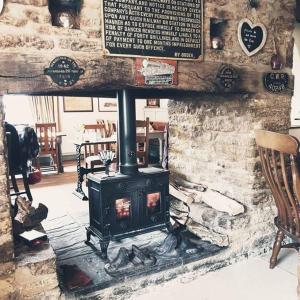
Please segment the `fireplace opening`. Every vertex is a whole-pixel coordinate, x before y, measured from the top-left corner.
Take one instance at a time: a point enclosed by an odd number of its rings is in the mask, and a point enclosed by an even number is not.
[[[162,156],[161,150],[165,148],[165,143],[155,137],[162,132],[169,120],[168,116],[161,118],[163,111],[168,112],[167,106],[162,99],[159,107],[149,108],[142,104],[142,100],[133,100],[130,104],[136,106],[137,118],[132,112],[132,108],[128,107],[128,95],[126,93],[121,96],[123,102],[119,106],[124,108],[125,112],[120,113],[119,119],[124,121],[123,132],[117,132],[123,142],[119,150],[120,162],[120,170],[99,176],[97,172],[90,174],[88,186],[82,185],[82,188],[89,197],[89,202],[81,201],[71,194],[77,179],[78,168],[64,157],[65,149],[70,149],[69,135],[72,144],[75,139],[69,130],[73,128],[77,133],[81,133],[81,128],[70,119],[71,115],[96,115],[90,109],[100,108],[99,99],[82,98],[80,105],[85,112],[76,112],[73,106],[75,102],[67,97],[30,98],[29,96],[9,96],[4,102],[7,120],[16,125],[17,130],[30,125],[34,128],[35,121],[32,112],[32,102],[47,102],[53,110],[58,109],[59,113],[56,119],[63,131],[68,126],[67,135],[60,135],[61,166],[53,165],[58,162],[49,154],[39,159],[39,167],[41,167],[41,181],[29,186],[33,198],[32,207],[37,207],[39,202],[49,209],[48,219],[41,220],[45,230],[44,236],[48,237],[50,243],[49,247],[54,249],[57,263],[59,277],[63,291],[77,290],[84,294],[88,293],[99,285],[108,287],[122,281],[125,274],[135,277],[158,273],[161,271],[180,266],[182,262],[187,263],[200,260],[218,253],[223,248],[201,240],[196,236],[188,232],[185,227],[175,222],[174,207],[170,210],[169,185],[169,171],[161,168]],[[131,130],[136,125],[125,120],[146,118],[149,113],[155,136],[154,143],[159,156],[155,158],[156,165],[146,168],[136,168],[137,161],[135,135]],[[69,272],[83,276],[87,285],[74,287],[67,279]],[[129,252],[129,264],[117,265],[115,259],[127,251],[119,253],[121,248],[126,248]],[[14,108],[17,101],[22,101],[22,115],[16,115]],[[131,267],[132,261],[136,261],[141,254],[144,258],[139,267]],[[95,138],[99,135],[82,133],[83,141]],[[35,240],[32,245],[28,244],[28,250],[40,251]],[[96,233],[96,238],[91,236],[91,243],[86,246],[86,227],[88,236]],[[17,184],[23,189],[21,178],[16,176]],[[104,268],[109,261],[116,270]],[[104,255],[108,248],[108,260],[103,259]],[[170,221],[177,224],[174,231]],[[104,193],[102,201],[98,196]],[[134,136],[130,145],[130,135]],[[140,144],[138,150],[142,148]]]
[[[248,203],[243,203],[236,196],[237,191],[227,190],[225,184],[223,191],[215,180],[217,176],[227,183],[229,162],[224,160],[218,148],[223,143],[230,143],[232,137],[229,133],[224,139],[216,141],[213,128],[220,120],[220,126],[232,126],[232,112],[226,106],[227,97],[221,97],[216,103],[207,96],[196,103],[192,100],[188,101],[170,100],[166,109],[170,113],[164,121],[170,124],[170,172],[160,167],[137,168],[136,139],[137,132],[132,134],[131,128],[136,127],[130,120],[139,119],[132,114],[130,106],[135,103],[137,115],[140,115],[139,100],[131,101],[132,95],[121,91],[121,105],[123,109],[118,119],[126,124],[117,133],[123,145],[118,149],[120,160],[120,169],[108,175],[97,171],[83,176],[88,178],[87,185],[83,184],[82,188],[89,201],[82,201],[72,193],[77,177],[77,166],[70,166],[64,162],[65,175],[71,169],[76,172],[71,177],[71,185],[65,185],[61,176],[44,174],[41,183],[46,190],[38,189],[38,184],[32,187],[33,199],[48,199],[47,204],[50,214],[59,207],[70,206],[63,213],[45,221],[45,229],[56,255],[59,275],[64,291],[72,290],[79,295],[87,294],[96,289],[118,285],[128,276],[133,279],[142,278],[147,275],[159,278],[163,274],[174,274],[174,268],[185,268],[190,271],[195,268],[213,269],[230,263],[236,256],[233,252],[238,242],[237,235],[247,232],[250,221],[250,213],[246,210]],[[74,265],[94,282],[84,287],[70,287],[65,280],[68,269]],[[67,112],[69,108],[66,101],[61,124],[72,123],[68,117],[76,112]],[[149,110],[153,116],[161,112],[161,108],[150,108],[143,111],[143,118]],[[230,100],[230,105],[244,105],[236,95],[234,100]],[[52,176],[58,176],[52,187],[47,187],[47,182],[51,182]],[[245,248],[244,255],[250,254],[254,247]],[[93,99],[93,109],[98,108],[99,102]],[[85,99],[84,109],[88,110],[89,100]],[[215,164],[209,159],[218,154]],[[260,243],[253,236],[252,243]],[[221,106],[223,110],[217,110],[214,106]],[[236,150],[232,141],[232,152]],[[264,239],[261,244],[268,244]],[[92,112],[81,112],[87,115]],[[97,136],[89,135],[89,139]]]

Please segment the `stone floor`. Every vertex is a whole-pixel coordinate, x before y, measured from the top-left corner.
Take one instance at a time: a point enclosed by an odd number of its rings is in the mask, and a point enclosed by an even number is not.
[[[143,289],[131,296],[130,300],[170,299],[174,300],[189,297],[189,299],[206,300],[217,300],[221,299],[230,300],[245,300],[250,299],[261,300],[296,300],[297,277],[296,272],[298,263],[298,259],[296,251],[290,250],[282,250],[278,267],[273,270],[268,269],[268,261],[270,254],[262,257],[252,258],[244,261],[200,277],[194,274],[182,276],[165,283],[159,282],[155,287],[150,286]],[[71,217],[79,222],[85,223],[87,221],[79,219],[88,208],[88,202],[83,202],[71,194],[72,190],[76,187],[74,183],[68,183],[54,187],[45,187],[39,188],[37,184],[32,190],[35,205],[39,202],[45,203],[49,209],[49,219],[43,224],[46,228],[51,225],[51,220],[65,216]],[[125,299],[125,295],[121,295],[121,299]],[[108,299],[95,297],[94,299]],[[118,299],[113,297],[109,299]]]
[[[155,299],[172,300],[192,299],[203,300],[298,300],[296,291],[297,285],[297,275],[298,256],[296,251],[288,249],[283,249],[280,255],[280,261],[278,265],[275,269],[271,270],[268,267],[269,254],[262,257],[252,258],[197,278],[194,281],[193,278],[181,280],[180,278],[156,287],[143,290],[141,295],[134,295],[129,300],[151,300]]]

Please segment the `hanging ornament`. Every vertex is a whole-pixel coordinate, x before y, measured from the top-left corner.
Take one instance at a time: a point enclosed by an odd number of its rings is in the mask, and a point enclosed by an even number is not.
[[[279,54],[273,54],[271,58],[270,63],[272,70],[278,70],[282,69],[282,64],[283,66],[282,62],[281,57]]]

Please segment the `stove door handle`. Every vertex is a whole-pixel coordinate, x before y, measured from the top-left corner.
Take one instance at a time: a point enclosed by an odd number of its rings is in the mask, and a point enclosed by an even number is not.
[[[105,215],[108,216],[110,213],[110,207],[107,207],[103,210],[105,211]]]

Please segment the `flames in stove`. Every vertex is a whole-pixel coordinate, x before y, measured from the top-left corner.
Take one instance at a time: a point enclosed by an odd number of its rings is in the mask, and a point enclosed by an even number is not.
[[[152,214],[153,214],[160,211],[160,205],[161,195],[158,191],[157,193],[153,193],[147,194],[147,208],[149,213]]]
[[[129,197],[118,199],[115,202],[115,206],[116,216],[117,220],[127,219],[130,218],[131,212],[131,201]],[[160,192],[155,192],[157,193],[150,193],[146,195],[148,214],[154,214],[160,211],[161,196]]]
[[[131,203],[130,198],[123,198],[121,199],[117,199],[115,204],[116,216],[117,220],[120,220],[125,219],[130,217],[130,209]]]

